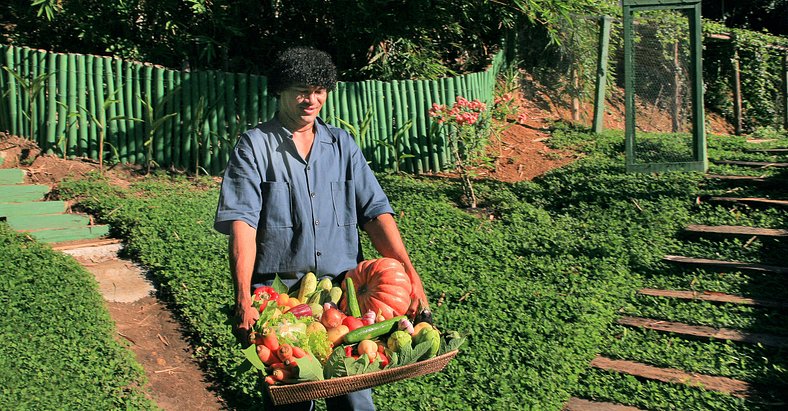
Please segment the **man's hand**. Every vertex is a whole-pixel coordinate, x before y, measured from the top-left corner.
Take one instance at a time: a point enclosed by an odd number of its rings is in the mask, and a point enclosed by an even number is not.
[[[242,344],[249,344],[249,336],[251,331],[259,316],[259,311],[249,304],[247,305],[237,305],[235,312],[235,323],[234,332],[238,341]]]
[[[420,309],[428,308],[429,304],[421,281],[419,276],[415,271],[411,265],[409,270],[406,266],[406,271],[410,278],[412,286],[411,299],[411,303],[406,314],[412,318],[417,314],[418,314]]]

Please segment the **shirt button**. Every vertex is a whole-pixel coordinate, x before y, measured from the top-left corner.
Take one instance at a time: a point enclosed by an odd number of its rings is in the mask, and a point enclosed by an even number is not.
[[[311,170],[311,166],[308,165],[306,168],[307,170]]]
[[[316,253],[316,254],[318,257],[322,255],[323,254],[319,251],[317,252]]]
[[[311,192],[310,195],[313,199],[316,195],[316,194],[315,192]]]
[[[319,220],[315,220],[314,223],[315,225],[319,225],[320,224]]]

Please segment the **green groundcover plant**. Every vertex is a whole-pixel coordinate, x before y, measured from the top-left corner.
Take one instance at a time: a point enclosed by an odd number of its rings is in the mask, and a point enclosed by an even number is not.
[[[4,223],[0,223],[0,297],[4,313],[0,318],[0,410],[23,410],[132,409],[136,410],[157,409],[156,405],[150,401],[142,387],[145,381],[143,371],[130,352],[114,339],[115,329],[98,291],[98,287],[93,277],[72,259],[51,249],[14,232]]]
[[[553,134],[554,147],[584,152],[579,161],[533,181],[511,184],[483,181],[474,182],[480,201],[478,210],[471,213],[459,206],[463,191],[458,182],[381,174],[380,180],[391,200],[412,260],[422,276],[437,325],[469,334],[467,346],[443,372],[375,388],[375,403],[380,410],[422,409],[485,410],[512,409],[560,409],[572,394],[592,396],[615,391],[606,398],[626,398],[629,383],[596,387],[597,382],[610,379],[603,373],[587,373],[589,361],[609,344],[610,327],[622,307],[631,307],[636,290],[655,272],[664,267],[661,258],[685,247],[677,233],[693,220],[696,198],[704,177],[699,173],[626,174],[623,165],[623,134],[611,131],[600,136],[562,128]],[[62,197],[79,199],[79,204],[112,225],[116,235],[125,239],[130,254],[150,269],[192,333],[197,354],[233,408],[255,408],[264,394],[258,376],[247,368],[231,331],[232,286],[228,270],[225,237],[211,230],[219,186],[212,180],[162,176],[149,178],[122,190],[96,175],[92,179],[67,182],[60,186]],[[710,404],[722,404],[719,409],[735,409],[742,401],[729,396],[696,392],[683,398],[684,389],[672,389],[646,398],[638,397],[632,405],[660,404],[680,396],[690,408],[705,409]],[[745,366],[736,375],[756,374],[764,365]],[[376,257],[369,242],[362,243],[366,258]]]

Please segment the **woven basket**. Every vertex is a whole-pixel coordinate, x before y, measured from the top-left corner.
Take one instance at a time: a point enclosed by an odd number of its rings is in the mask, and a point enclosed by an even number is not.
[[[279,405],[307,401],[320,398],[332,397],[404,379],[416,377],[435,372],[441,371],[459,351],[455,350],[433,358],[407,365],[370,373],[353,376],[333,378],[317,381],[312,381],[300,383],[269,386],[265,384],[274,404]]]

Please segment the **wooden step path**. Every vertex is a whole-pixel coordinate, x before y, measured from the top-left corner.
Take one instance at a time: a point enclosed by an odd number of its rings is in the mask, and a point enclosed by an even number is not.
[[[729,235],[744,236],[752,236],[778,238],[783,238],[788,237],[788,229],[775,229],[741,226],[733,226],[721,225],[717,226],[701,225],[687,225],[684,230],[689,233],[704,234]]]
[[[667,255],[662,260],[676,263],[690,265],[702,268],[712,268],[717,269],[742,271],[779,274],[788,274],[788,267],[784,267],[754,263],[750,263],[735,261],[729,261],[709,259],[697,258],[683,256]]]
[[[750,384],[746,382],[726,377],[689,373],[681,370],[670,368],[662,368],[632,361],[611,359],[603,356],[598,356],[591,362],[591,366],[600,369],[623,373],[643,378],[670,383],[678,383],[733,395],[742,398],[746,398],[752,395],[753,390]]]
[[[743,332],[735,329],[721,328],[717,328],[706,326],[698,326],[681,323],[647,318],[625,316],[618,319],[617,324],[654,330],[664,332],[670,332],[678,334],[732,341],[778,347],[788,347],[788,337],[779,336],[768,334]]]
[[[748,149],[744,150],[747,152],[754,153],[788,153],[788,148],[767,148],[765,149]]]
[[[749,298],[736,295],[710,291],[703,291],[667,290],[647,288],[638,290],[639,294],[643,295],[672,298],[687,300],[696,300],[713,302],[730,303],[755,306],[788,309],[788,301],[768,300],[753,298]]]
[[[711,163],[719,165],[736,165],[745,167],[766,168],[784,168],[788,167],[788,162],[773,162],[751,161],[729,160],[710,160]]]
[[[734,197],[712,196],[713,197],[701,198],[699,200],[712,203],[722,203],[727,204],[732,203],[734,204],[739,203],[755,207],[779,207],[788,208],[788,200],[782,200],[761,198],[743,197]]]
[[[716,180],[730,184],[743,185],[757,185],[763,187],[783,186],[788,183],[788,179],[776,177],[743,176],[737,175],[726,175],[708,174],[704,177],[709,180]]]
[[[641,409],[629,406],[606,402],[601,402],[591,401],[574,397],[573,397],[564,405],[563,411],[641,411]]]

